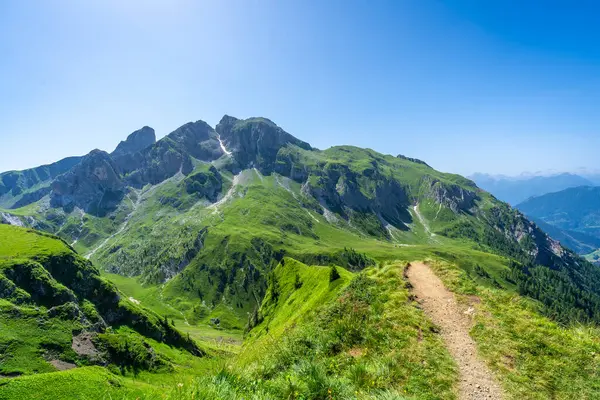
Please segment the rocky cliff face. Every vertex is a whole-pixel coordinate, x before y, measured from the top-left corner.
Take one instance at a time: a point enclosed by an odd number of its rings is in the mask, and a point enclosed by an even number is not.
[[[80,163],[65,174],[58,177],[52,184],[52,191],[50,195],[50,204],[54,207],[61,207],[67,209],[78,207],[91,214],[101,216],[114,209],[125,195],[125,185],[121,179],[117,166],[107,153],[99,150],[94,150],[83,159]]]
[[[408,229],[406,225],[412,220],[407,210],[410,204],[410,200],[405,189],[397,181],[384,176],[376,167],[365,174],[353,171],[345,165],[336,163],[330,163],[321,168],[315,168],[310,171],[311,177],[305,186],[305,191],[313,196],[321,204],[346,219],[350,219],[354,213],[370,214],[377,218],[383,233],[383,224],[390,223],[402,230]]]
[[[239,168],[256,168],[264,174],[269,174],[275,170],[278,152],[287,145],[294,145],[306,150],[311,150],[311,146],[286,132],[271,121],[264,118],[253,118],[241,120],[226,115],[221,120],[216,129],[224,145],[237,163]]]
[[[148,183],[157,184],[180,172],[187,176],[193,169],[193,159],[209,162],[219,158],[224,154],[220,147],[217,133],[207,124],[203,120],[192,123],[187,123],[153,145],[138,152],[117,158],[116,162],[127,184],[137,187],[141,187]]]
[[[191,173],[197,161],[211,162],[224,154],[216,131],[203,121],[198,121],[185,124],[161,140],[157,142],[154,130],[147,126],[130,134],[126,140],[121,142],[110,155],[97,149],[84,157],[74,157],[62,160],[54,164],[24,171],[8,172],[0,175],[0,206],[7,208],[19,208],[40,200],[49,194],[51,207],[59,207],[68,210],[78,207],[91,214],[102,215],[114,210],[123,197],[127,186],[140,188],[147,184],[158,184],[180,172],[185,175]],[[216,191],[220,190],[220,182],[210,180],[210,185],[202,188],[203,195],[210,199],[216,198]],[[193,186],[197,189],[202,183],[198,182]],[[44,182],[45,186],[39,187]]]
[[[191,159],[187,153],[179,151],[171,141],[163,139],[144,151],[118,159],[118,165],[127,183],[132,186],[140,188],[147,184],[157,184],[173,176],[179,172],[186,174],[190,172],[193,168],[193,164]]]
[[[219,144],[218,136],[217,132],[204,121],[199,121],[187,123],[168,135],[167,138],[174,143],[176,148],[182,153],[186,153],[190,156],[202,161],[211,161],[221,157],[224,153]]]
[[[133,154],[143,150],[157,142],[154,129],[146,126],[129,135],[125,141],[120,142],[116,149],[110,154],[114,159],[128,154]]]
[[[455,184],[444,183],[436,179],[427,178],[425,181],[427,196],[437,203],[451,209],[455,213],[464,212],[471,213],[472,209],[476,206],[476,200],[480,199],[476,190],[467,190],[460,186]]]

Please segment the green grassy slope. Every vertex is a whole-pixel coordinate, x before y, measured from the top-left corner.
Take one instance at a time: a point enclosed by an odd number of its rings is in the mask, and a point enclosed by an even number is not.
[[[104,273],[103,275],[117,286],[122,293],[138,302],[144,307],[149,309],[166,318],[173,323],[176,328],[185,334],[189,334],[191,338],[201,343],[204,348],[210,349],[220,354],[233,353],[238,352],[243,339],[243,332],[240,330],[229,330],[213,324],[200,322],[192,319],[188,319],[187,315],[176,308],[164,297],[164,285],[142,284],[138,278],[126,277],[116,274]]]
[[[142,308],[122,296],[112,284],[100,277],[98,272],[90,263],[79,256],[63,241],[48,234],[6,225],[0,225],[0,322],[2,326],[0,333],[0,374],[9,376],[54,371],[60,363],[67,363],[71,366],[116,362],[122,369],[143,367],[149,369],[167,364],[154,357],[152,347],[146,347],[149,339],[164,342],[197,355],[203,354],[193,341],[187,338],[153,312]],[[72,346],[73,337],[83,332],[89,334],[96,348],[93,355],[78,353]],[[128,351],[140,358],[128,360],[117,352],[120,340],[127,342]],[[121,330],[112,331],[112,327],[122,329],[128,325],[132,330],[126,334]],[[139,351],[134,351],[134,342],[140,345]]]
[[[127,385],[128,381],[109,372],[101,367],[88,367],[56,373],[29,376],[7,381],[0,381],[0,399],[4,400],[21,399],[91,399],[122,398],[127,395],[131,398],[143,396],[146,388],[140,383]]]
[[[273,279],[260,311],[262,322],[252,331],[234,369],[244,377],[264,381],[264,390],[275,398],[392,398],[413,398],[417,399],[454,398],[453,387],[456,377],[454,366],[442,344],[421,312],[408,301],[408,292],[402,278],[403,265],[389,265],[353,275],[339,268],[341,277],[330,282],[330,268],[306,266],[288,258],[275,269],[280,294],[274,299],[272,295]],[[317,300],[312,299],[311,293],[316,294]]]
[[[403,264],[388,265],[355,275],[338,267],[340,277],[331,282],[329,267],[307,266],[287,257],[276,269],[260,311],[262,319],[248,337],[241,353],[228,361],[217,375],[205,375],[162,395],[168,399],[205,399],[213,398],[242,399],[246,398],[265,399],[289,398],[294,399],[453,399],[456,380],[455,368],[434,329],[419,310],[409,301],[409,294],[402,277]],[[311,304],[303,306],[299,303],[308,297]],[[313,301],[311,294],[316,292],[317,301]],[[152,399],[160,397],[149,394],[146,398]]]
[[[403,276],[404,262],[392,262],[370,267],[357,274],[337,267],[339,277],[331,281],[331,267],[309,266],[285,257],[273,270],[264,300],[250,326],[254,325],[238,354],[222,353],[213,360],[190,362],[177,351],[155,341],[149,341],[158,353],[175,361],[175,370],[122,376],[87,368],[0,381],[0,399],[32,398],[39,393],[70,399],[85,393],[91,399],[104,398],[109,394],[115,398],[134,399],[251,398],[262,399],[294,398],[309,399],[329,398],[340,399],[451,399],[455,398],[456,370],[436,331],[411,299]],[[600,392],[597,373],[599,348],[597,328],[587,327],[563,327],[540,315],[542,305],[496,286],[496,277],[481,271],[495,271],[499,275],[508,268],[506,259],[484,253],[465,254],[457,247],[431,257],[437,260],[430,263],[448,286],[459,294],[461,299],[476,309],[472,334],[484,358],[497,373],[510,398],[546,399],[595,398]],[[152,288],[129,281],[122,285],[140,298],[155,301]],[[84,392],[89,385],[97,388],[97,392]],[[45,385],[46,379],[53,379],[54,386]]]

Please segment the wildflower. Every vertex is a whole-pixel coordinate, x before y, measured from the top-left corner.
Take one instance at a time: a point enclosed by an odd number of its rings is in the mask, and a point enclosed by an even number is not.
[[[178,383],[177,387],[180,388],[184,387],[183,386],[183,383]]]

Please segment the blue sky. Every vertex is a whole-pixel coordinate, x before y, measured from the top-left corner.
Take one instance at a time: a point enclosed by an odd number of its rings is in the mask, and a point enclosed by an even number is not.
[[[597,19],[600,9],[593,1],[450,1],[404,0],[385,1],[331,0],[240,1],[56,0],[29,2],[7,0],[0,3],[0,170],[20,169],[51,162],[66,156],[84,154],[95,148],[111,151],[129,133],[145,125],[153,126],[160,138],[186,122],[202,119],[214,126],[225,113],[239,117],[266,116],[291,133],[319,148],[348,143],[388,153],[419,157],[440,170],[468,174],[475,171],[516,175],[522,171],[600,169],[597,154],[600,144],[600,26]]]

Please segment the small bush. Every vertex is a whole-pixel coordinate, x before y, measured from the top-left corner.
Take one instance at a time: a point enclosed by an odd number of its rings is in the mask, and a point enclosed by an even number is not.
[[[303,283],[300,278],[299,274],[297,274],[295,275],[294,288],[296,289],[300,289],[302,287]]]
[[[332,266],[330,269],[329,281],[332,282],[333,282],[340,278],[340,276],[339,272],[335,266]]]

